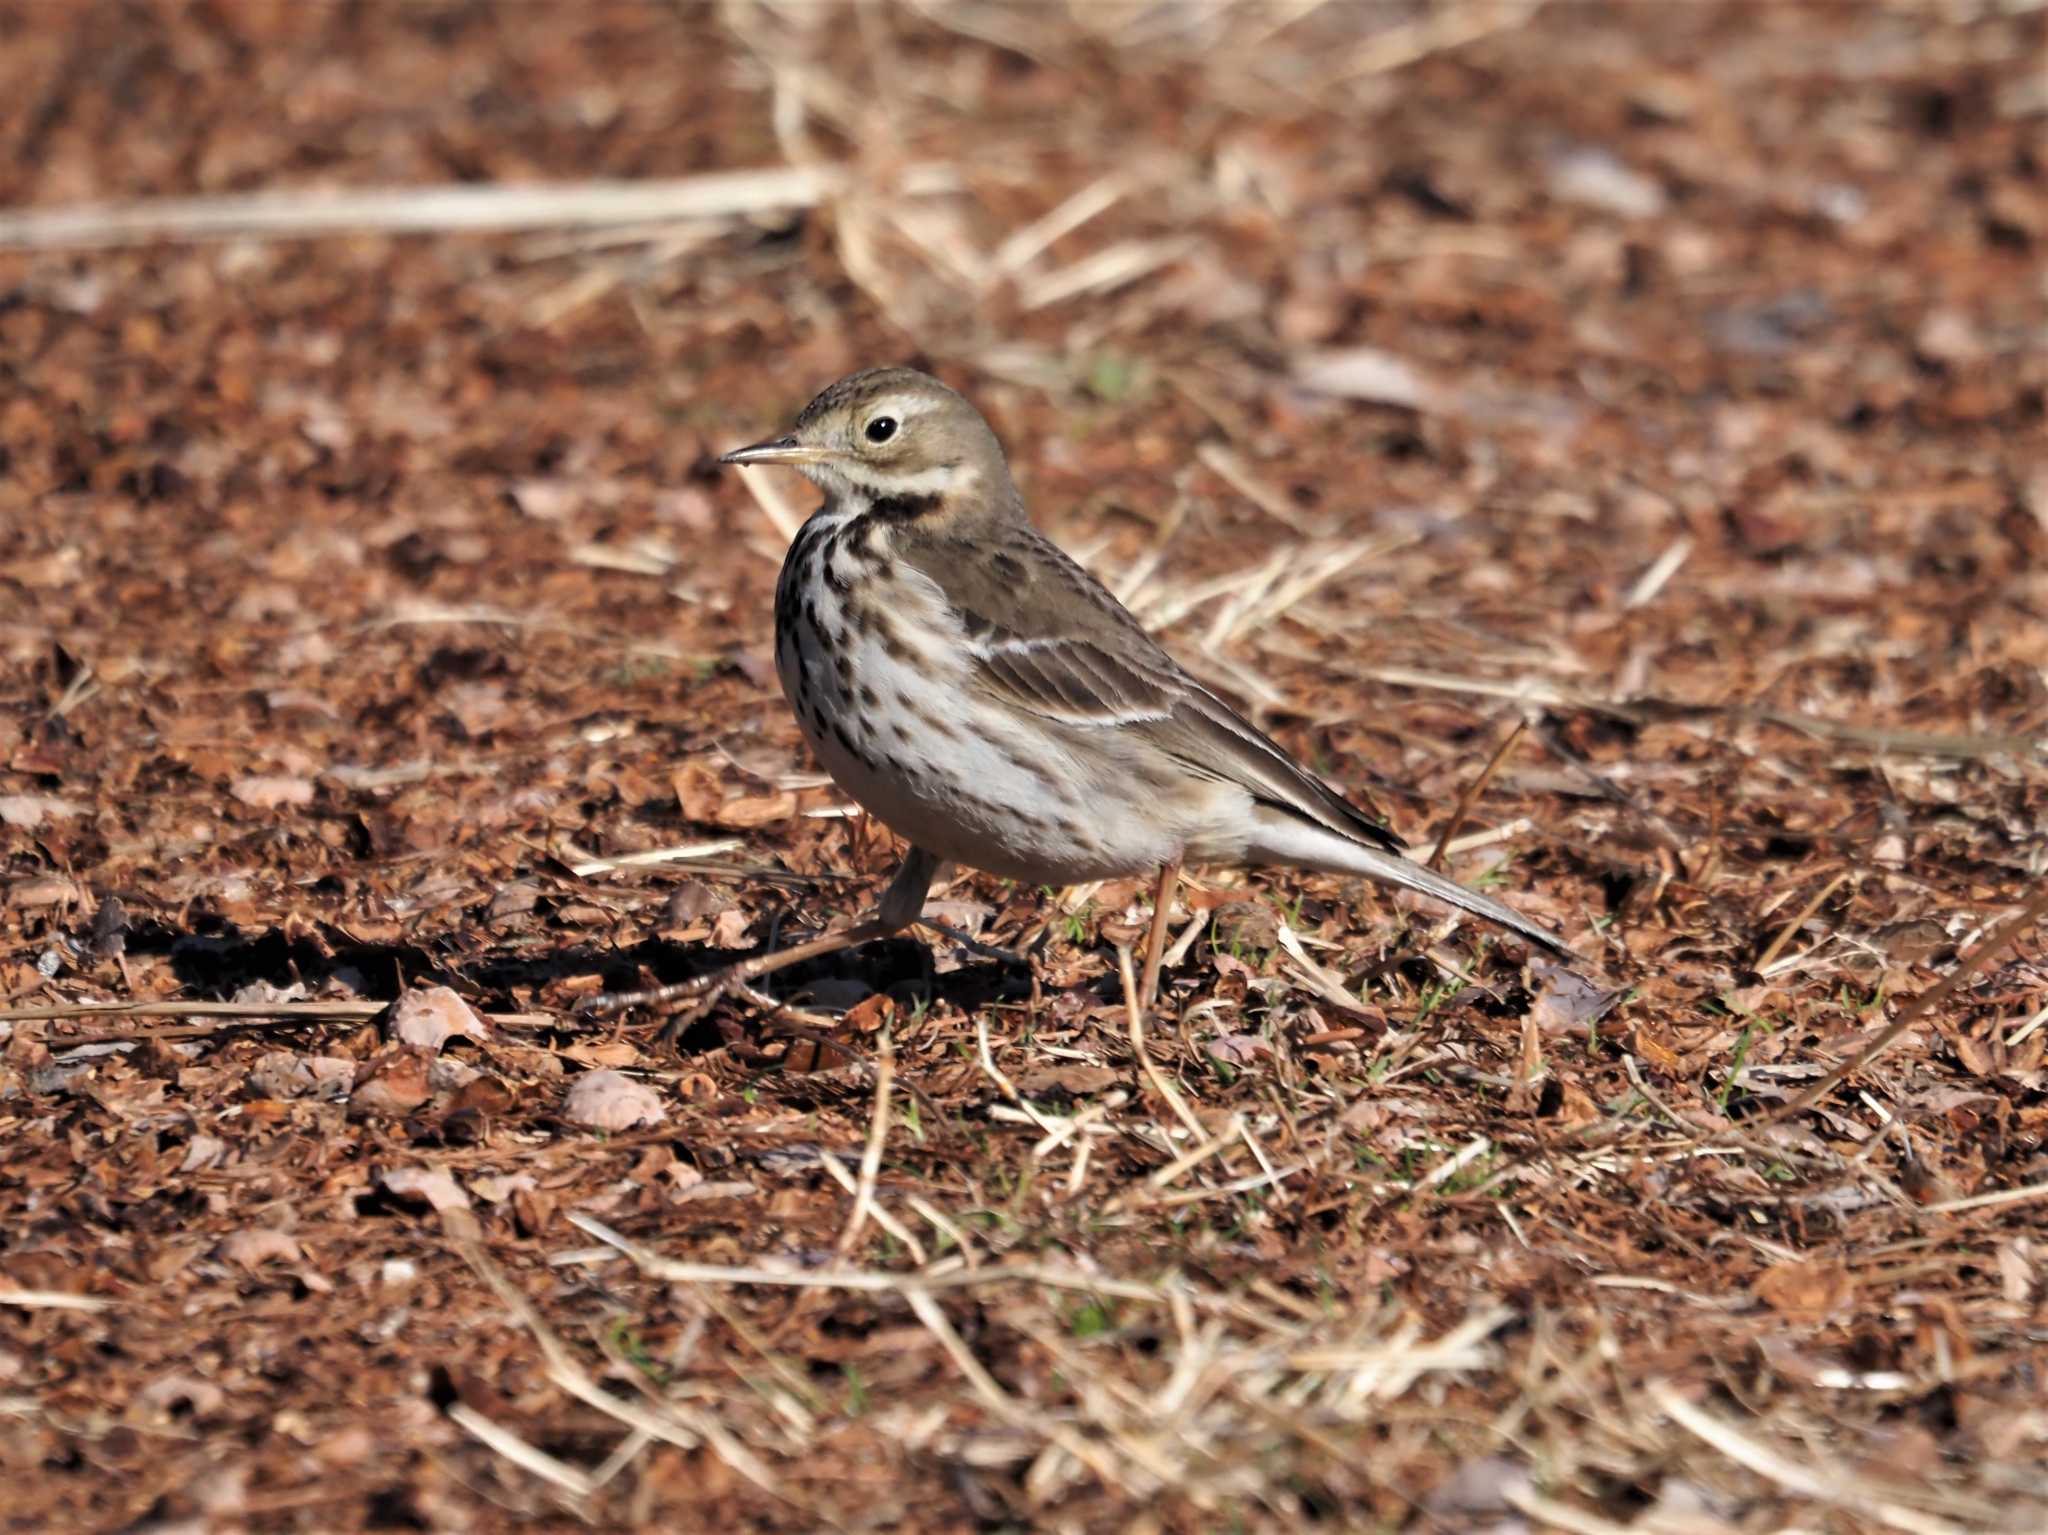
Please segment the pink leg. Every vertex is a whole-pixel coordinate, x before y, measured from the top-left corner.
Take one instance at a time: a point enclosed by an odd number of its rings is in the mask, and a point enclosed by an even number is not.
[[[1155,907],[1147,942],[1144,968],[1140,988],[1139,1006],[1142,1010],[1149,1011],[1156,997],[1160,970],[1166,942],[1171,904],[1178,887],[1181,865],[1177,860],[1164,866],[1160,871],[1155,891]]]

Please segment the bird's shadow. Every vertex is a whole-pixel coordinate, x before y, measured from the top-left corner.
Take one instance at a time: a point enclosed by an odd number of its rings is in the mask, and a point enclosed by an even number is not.
[[[147,918],[130,922],[123,935],[127,954],[164,958],[189,999],[226,1001],[256,982],[282,988],[300,984],[309,997],[334,987],[367,1001],[391,1001],[410,986],[447,985],[481,1007],[517,1010],[532,1007],[527,999],[567,982],[595,975],[606,992],[683,982],[759,953],[646,939],[628,947],[470,943],[457,936],[441,942],[366,941],[329,926],[291,935],[277,927],[248,931],[222,918],[200,918],[188,930]],[[946,1001],[967,1011],[1029,995],[1028,974],[1016,966],[963,953],[959,967],[940,972],[937,958],[953,947],[949,939],[919,934],[876,941],[789,968],[775,977],[774,995],[811,1011],[834,1011],[831,1001],[875,993]],[[567,1001],[541,1006],[558,1019],[550,1032],[574,1036],[603,1026]],[[688,1030],[678,1044],[713,1049],[725,1035],[716,1028]],[[813,989],[832,1000],[806,1000]]]

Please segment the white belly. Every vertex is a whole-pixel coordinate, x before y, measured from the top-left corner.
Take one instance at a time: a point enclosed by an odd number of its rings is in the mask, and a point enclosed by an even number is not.
[[[777,647],[778,673],[805,736],[831,776],[857,803],[906,839],[939,857],[1028,882],[1062,884],[1147,871],[1179,857],[1188,838],[1117,764],[1115,749],[1075,751],[1072,732],[1062,735],[1036,717],[995,709],[969,688],[950,610],[932,583],[913,573],[893,573],[887,637],[822,611],[823,624],[840,632],[831,654],[808,622],[787,626]]]

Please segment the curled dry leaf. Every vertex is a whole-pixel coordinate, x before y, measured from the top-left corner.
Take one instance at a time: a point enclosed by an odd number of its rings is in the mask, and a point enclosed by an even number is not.
[[[1631,1038],[1632,1048],[1651,1069],[1666,1076],[1679,1077],[1685,1075],[1685,1063],[1681,1055],[1655,1030],[1639,1026],[1633,1032]]]
[[[443,985],[406,990],[393,1005],[388,1030],[390,1037],[402,1044],[438,1052],[449,1038],[464,1037],[479,1041],[489,1040],[489,1030],[481,1018],[450,988]]]
[[[487,909],[487,920],[500,921],[532,912],[538,903],[541,893],[538,885],[529,879],[505,884],[498,889]]]
[[[256,1061],[245,1077],[245,1087],[251,1096],[260,1099],[288,1099],[310,1090],[312,1078],[302,1058],[290,1051],[275,1050],[267,1052]],[[353,1062],[349,1068],[353,1075]]]
[[[1248,981],[1257,979],[1257,972],[1241,960],[1231,955],[1219,952],[1212,956],[1211,962],[1219,975],[1226,978],[1235,977],[1244,979]]]
[[[649,775],[627,765],[614,765],[604,776],[621,803],[637,808],[651,805],[666,795],[667,791]]]
[[[882,993],[875,993],[864,999],[845,1014],[844,1024],[849,1028],[866,1033],[875,1033],[893,1021],[897,1010],[893,999]]]
[[[47,819],[64,819],[80,815],[87,807],[75,802],[45,795],[0,795],[0,822],[22,830],[36,830]]]
[[[532,1237],[547,1227],[556,1209],[556,1195],[544,1189],[520,1187],[512,1190],[511,1199],[516,1226],[522,1235]]]
[[[852,1066],[856,1059],[847,1049],[830,1040],[816,1040],[805,1037],[791,1040],[783,1059],[783,1070],[797,1075],[840,1070]]]
[[[457,1092],[482,1076],[477,1068],[457,1059],[436,1056],[431,1063],[428,1074],[429,1093],[437,1094]]]
[[[711,817],[714,823],[725,828],[744,830],[779,824],[793,819],[798,811],[795,793],[784,791],[765,795],[741,796],[724,802]]]
[[[621,1038],[605,1040],[579,1041],[560,1050],[561,1056],[578,1064],[595,1068],[626,1067],[641,1064],[642,1053],[631,1041]]]
[[[1248,1066],[1261,1056],[1271,1054],[1271,1044],[1260,1036],[1243,1033],[1228,1033],[1213,1038],[1204,1045],[1207,1053],[1216,1060],[1232,1066]]]
[[[291,1234],[277,1229],[251,1227],[235,1231],[219,1242],[214,1255],[222,1261],[252,1270],[271,1260],[297,1262],[303,1259],[303,1250]]]
[[[491,1174],[471,1178],[471,1191],[479,1198],[489,1203],[503,1203],[522,1191],[531,1191],[538,1186],[535,1177],[529,1173],[513,1174]]]
[[[1531,976],[1540,983],[1530,1010],[1538,1028],[1545,1035],[1581,1035],[1616,1005],[1624,994],[1623,990],[1598,987],[1581,975],[1561,964],[1538,960],[1530,965]]]
[[[564,1117],[572,1123],[599,1130],[618,1131],[664,1122],[667,1114],[657,1093],[647,1084],[613,1070],[598,1070],[581,1075],[570,1087],[564,1102]]]
[[[230,792],[236,800],[254,809],[265,810],[309,805],[314,798],[315,786],[311,779],[285,775],[249,775],[235,779],[230,786]]]
[[[423,1201],[437,1212],[470,1209],[470,1200],[453,1176],[443,1169],[406,1167],[380,1170],[377,1180],[384,1189],[399,1199]]]
[[[199,1133],[194,1135],[188,1143],[179,1170],[186,1173],[219,1166],[227,1159],[229,1148],[226,1142],[209,1134]]]
[[[515,1095],[504,1082],[490,1075],[478,1074],[455,1091],[449,1106],[450,1112],[495,1115],[506,1113],[515,1103]]]
[[[688,758],[671,774],[671,786],[680,812],[685,820],[705,824],[713,823],[727,796],[719,773],[700,758]]]
[[[736,950],[746,945],[750,921],[745,911],[736,904],[722,909],[714,919],[709,937],[710,946],[717,949]]]
[[[425,1103],[430,1095],[429,1073],[432,1056],[418,1047],[398,1046],[379,1053],[359,1067],[350,1099],[351,1108],[358,1112],[401,1116]]]
[[[1856,1286],[1853,1274],[1840,1262],[1828,1260],[1795,1260],[1772,1265],[1752,1284],[1753,1297],[1773,1310],[1795,1320],[1818,1321],[1840,1312],[1853,1300]]]
[[[2005,1052],[2002,1041],[1995,1038],[1983,1039],[1958,1035],[1951,1041],[1958,1062],[1976,1077],[1989,1077],[1997,1075],[2005,1066]]]
[[[1777,998],[1779,989],[1768,983],[1733,988],[1723,994],[1722,1001],[1731,1013],[1741,1016],[1760,1014],[1770,1007]]]

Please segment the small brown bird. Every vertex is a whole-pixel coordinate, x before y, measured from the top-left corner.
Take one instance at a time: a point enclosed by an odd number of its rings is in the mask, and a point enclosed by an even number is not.
[[[1356,875],[1421,892],[1563,954],[1560,938],[1509,908],[1403,857],[1403,842],[1306,770],[1160,649],[1105,587],[1032,527],[994,432],[965,397],[917,370],[888,368],[859,372],[829,386],[800,413],[790,434],[725,453],[722,463],[793,466],[826,494],[788,549],[776,594],[776,662],[785,693],[811,746],[838,785],[911,845],[871,921],[671,988],[609,999],[614,1005],[706,994],[801,959],[893,933],[916,920],[940,866],[950,860],[1033,883],[1056,885],[1160,871],[1141,996],[1152,1000],[1171,895],[1182,864],[1283,865]]]

